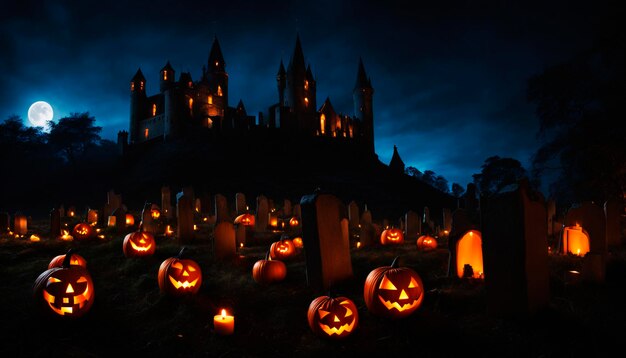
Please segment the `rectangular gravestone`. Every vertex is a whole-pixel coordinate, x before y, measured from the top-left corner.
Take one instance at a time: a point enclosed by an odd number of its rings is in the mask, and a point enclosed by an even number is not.
[[[190,243],[195,238],[194,229],[193,201],[192,198],[180,191],[176,196],[176,205],[177,227],[177,233],[178,241],[182,244]]]
[[[421,228],[421,221],[419,216],[416,212],[409,210],[405,215],[405,229],[404,233],[405,237],[405,240],[416,240],[420,236]]]
[[[204,192],[196,199],[200,201],[200,212],[204,218],[214,214],[213,201],[213,196],[205,192]]]
[[[295,216],[299,218],[301,218],[301,207],[299,203],[293,205],[293,216]]]
[[[13,232],[18,235],[26,235],[26,234],[28,230],[28,220],[26,216],[20,213],[16,213],[14,216],[14,225]]]
[[[344,233],[348,231],[342,228],[341,217],[343,203],[336,197],[330,194],[317,194],[303,196],[300,202],[302,210],[302,234],[305,250],[307,284],[316,290],[328,290],[331,285],[337,284],[353,277],[349,240]]]
[[[104,206],[103,215],[108,218],[108,217],[113,215],[111,214],[122,205],[122,199],[121,194],[117,194],[112,190],[110,190],[107,194],[107,202]],[[61,217],[63,217],[65,213],[61,212]]]
[[[367,224],[371,225],[373,223],[372,218],[372,214],[368,209],[366,204],[364,211],[361,215],[360,224],[362,225]]]
[[[94,225],[99,223],[99,218],[98,211],[94,209],[88,209],[87,214],[87,223]]]
[[[359,230],[359,240],[361,243],[361,247],[366,247],[374,245],[376,243],[375,234],[375,229],[373,225],[366,222],[362,224],[361,223]]]
[[[355,201],[351,201],[348,206],[348,215],[349,223],[351,228],[355,228],[359,227],[360,221],[360,214],[358,205]]]
[[[464,234],[471,230],[475,230],[479,229],[470,218],[466,209],[459,208],[452,212],[452,218],[451,229],[448,238],[449,261],[448,264],[448,277],[457,277],[457,244]]]
[[[214,231],[214,240],[213,244],[214,251],[214,255],[216,259],[229,259],[233,258],[236,254],[237,247],[235,231],[233,223],[224,221],[217,224]]]
[[[248,210],[248,206],[247,206],[245,194],[241,193],[236,193],[235,196],[235,203],[236,215],[238,216],[243,214],[247,212]]]
[[[246,226],[242,225],[236,225],[235,227],[236,247],[239,248],[242,246],[246,246],[248,244],[247,241],[247,234],[248,230]]]
[[[153,218],[152,213],[153,204],[146,202],[143,207],[141,214],[140,230],[156,235],[158,233],[159,229],[158,221]]]
[[[283,215],[287,217],[291,217],[293,213],[293,210],[291,201],[289,199],[285,199],[284,201],[283,208]]]
[[[618,200],[614,199],[610,199],[604,203],[604,209],[606,224],[606,231],[607,243],[608,247],[613,248],[618,247],[622,245],[620,232],[621,228],[620,221],[620,216],[623,212],[622,206]]]
[[[497,316],[521,317],[541,311],[549,306],[550,296],[550,276],[549,271],[546,211],[543,197],[539,193],[531,192],[526,181],[522,181],[516,189],[484,198],[481,206],[483,259],[486,274],[485,279],[485,288],[488,312]]]
[[[124,206],[120,206],[112,212],[111,216],[115,217],[115,230],[117,233],[121,233],[125,231],[126,231],[126,216],[127,212],[124,208]]]
[[[235,219],[232,218],[230,213],[227,199],[224,195],[220,194],[216,194],[214,197],[215,202],[216,224],[219,224],[223,222],[231,222]]]
[[[53,208],[50,213],[50,239],[54,239],[58,238],[61,234],[61,217],[58,209],[57,208]]]
[[[605,267],[608,250],[606,231],[606,221],[603,208],[592,202],[586,201],[579,206],[570,208],[567,212],[563,223],[567,227],[579,224],[587,233],[589,237],[589,252],[585,255],[590,257],[586,260],[592,264],[583,265],[583,269],[580,275],[587,281],[594,281],[597,283],[603,283],[605,276]],[[595,272],[588,272],[593,269]]]
[[[172,219],[174,214],[174,210],[172,209],[172,205],[171,192],[169,186],[165,186],[161,188],[161,210],[164,217],[168,219]]]
[[[256,232],[262,232],[267,230],[269,215],[269,203],[266,197],[262,195],[257,197],[257,198],[255,229]]]
[[[10,215],[7,213],[9,212],[0,212],[0,232],[6,232],[10,231]]]

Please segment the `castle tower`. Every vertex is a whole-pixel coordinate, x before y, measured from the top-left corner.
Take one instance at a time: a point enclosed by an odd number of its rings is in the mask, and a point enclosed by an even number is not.
[[[374,90],[371,84],[371,80],[368,78],[361,58],[360,57],[356,81],[353,91],[354,115],[362,122],[363,138],[367,145],[368,150],[374,155],[374,137],[373,114],[373,96]]]
[[[394,172],[398,174],[403,174],[405,171],[405,164],[401,158],[397,150],[397,146],[395,144],[394,146],[394,151],[391,159],[389,164],[389,168]]]
[[[294,51],[287,69],[286,98],[285,104],[290,107],[292,112],[296,113],[296,115],[308,114],[312,114],[316,112],[315,94],[316,85],[310,67],[306,67],[302,48],[299,36],[297,36]]]
[[[279,106],[285,106],[285,99],[286,77],[286,72],[283,63],[282,58],[280,64],[279,69],[277,75],[277,85],[279,97]]]
[[[146,97],[146,79],[139,68],[131,81],[130,88],[130,93],[131,97],[130,104],[130,123],[129,127],[130,141],[131,144],[137,142],[140,134],[138,132],[138,122],[145,117],[146,105],[147,100]]]
[[[175,83],[175,72],[169,61],[168,61],[164,67],[160,70],[160,91],[163,92],[171,88],[172,88]]]
[[[206,75],[209,84],[209,88],[214,98],[214,104],[221,106],[222,112],[228,107],[228,75],[225,70],[225,63],[218,39],[215,37],[211,48],[207,66]]]

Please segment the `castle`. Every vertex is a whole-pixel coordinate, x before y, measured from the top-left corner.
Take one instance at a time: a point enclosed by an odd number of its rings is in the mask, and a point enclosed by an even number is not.
[[[283,138],[310,140],[316,138],[325,142],[342,142],[342,146],[349,146],[358,149],[361,154],[374,156],[373,109],[373,89],[361,60],[359,60],[356,81],[353,91],[354,115],[347,115],[336,111],[328,98],[317,108],[316,81],[310,66],[306,64],[300,40],[297,35],[294,50],[286,70],[281,59],[276,79],[278,94],[278,102],[268,107],[266,115],[260,112],[258,118],[248,114],[241,99],[234,108],[229,102],[229,76],[218,39],[214,38],[206,66],[203,66],[201,77],[195,82],[189,72],[182,72],[176,81],[176,71],[168,61],[160,71],[159,77],[160,85],[159,93],[150,96],[146,95],[146,79],[139,68],[130,83],[130,112],[129,131],[119,131],[118,144],[123,152],[148,142],[167,141],[183,138],[191,132],[204,131],[212,133],[211,138],[225,136],[248,135],[252,133],[263,135],[263,131],[276,131]]]

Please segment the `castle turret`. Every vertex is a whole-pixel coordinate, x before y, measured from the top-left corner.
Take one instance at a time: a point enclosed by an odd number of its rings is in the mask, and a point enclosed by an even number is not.
[[[164,67],[160,70],[160,91],[163,92],[173,87],[175,83],[175,72],[169,61],[168,61]]]
[[[371,80],[367,77],[362,60],[363,59],[359,59],[359,64],[355,86],[353,90],[354,114],[361,122],[363,134],[363,139],[365,140],[368,150],[374,155],[374,136],[373,113],[373,96],[374,90],[371,84]]]
[[[391,159],[389,164],[389,168],[395,173],[399,174],[403,174],[405,171],[405,164],[402,159],[401,159],[397,150],[397,146],[395,144],[394,147],[394,151]]]
[[[307,79],[307,71],[299,35],[296,39],[295,48],[287,69],[287,82],[286,87],[287,91],[286,96],[286,105],[290,107],[292,111],[297,114],[301,114],[312,111],[315,111],[316,106],[307,106],[310,100],[308,97],[308,93],[310,86]]]
[[[123,131],[118,131],[117,140],[117,145],[118,155],[122,156],[127,152],[128,146],[128,134],[130,134],[126,131],[122,130]]]
[[[130,123],[129,127],[130,139],[130,143],[134,143],[137,142],[139,137],[138,126],[139,121],[145,117],[146,105],[146,79],[139,68],[131,81],[130,90],[131,99],[130,102]]]
[[[208,60],[206,75],[211,93],[216,97],[216,104],[220,104],[223,110],[227,108],[228,104],[228,75],[225,70],[225,62],[218,39],[215,37],[213,42]]]
[[[279,69],[277,75],[277,83],[279,98],[279,106],[285,106],[285,96],[286,80],[287,80],[286,76],[286,72],[283,63],[282,58],[280,64]]]

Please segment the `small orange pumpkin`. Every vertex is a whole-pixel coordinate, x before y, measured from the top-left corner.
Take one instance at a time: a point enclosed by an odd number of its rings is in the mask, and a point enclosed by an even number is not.
[[[291,258],[295,253],[295,247],[291,239],[286,238],[282,238],[282,239],[271,244],[269,252],[272,259],[283,260]]]
[[[303,241],[301,237],[296,237],[292,239],[292,243],[293,243],[296,249],[302,249],[303,247]]]
[[[342,339],[352,334],[358,325],[358,310],[353,301],[345,297],[340,297],[320,296],[312,301],[308,309],[307,317],[309,326],[314,333],[325,338],[336,339]]]
[[[421,235],[417,240],[417,246],[418,250],[425,251],[430,251],[436,249],[438,245],[437,240],[433,237],[429,235]]]
[[[381,237],[380,237],[382,246],[383,245],[396,244],[402,244],[404,241],[404,235],[401,229],[397,228],[388,228],[381,233]]]
[[[149,256],[153,255],[156,249],[156,242],[154,238],[153,234],[143,231],[136,231],[130,233],[125,236],[123,243],[123,252],[126,257],[142,257]]]
[[[391,265],[377,268],[371,271],[366,279],[364,287],[364,299],[369,311],[378,316],[395,319],[400,318],[407,317],[419,308],[424,298],[424,287],[420,276],[413,269],[406,267],[398,267],[398,257],[396,257]]]
[[[53,258],[48,265],[48,269],[56,267],[61,267],[65,259],[66,255],[68,254],[71,255],[70,261],[70,265],[82,266],[82,267],[86,268],[87,266],[86,260],[80,255],[72,252],[72,249],[70,249],[67,254],[64,254],[59,255]]]
[[[75,225],[72,231],[72,236],[78,240],[85,240],[89,239],[93,237],[94,233],[93,227],[90,224],[82,222]]]
[[[202,274],[201,269],[197,262],[191,259],[183,259],[182,255],[185,250],[184,246],[177,256],[168,258],[162,262],[158,271],[158,282],[161,293],[177,296],[190,294],[194,294],[198,292],[202,283]]]
[[[294,216],[289,220],[289,223],[290,227],[295,228],[293,227],[298,227],[300,225],[300,221],[299,221],[298,217]]]
[[[253,267],[252,272],[253,278],[257,283],[264,284],[268,284],[281,281],[286,277],[287,270],[286,266],[282,261],[278,260],[272,260],[269,256],[269,251],[264,259],[256,261]]]
[[[236,217],[235,221],[234,219],[234,224],[241,224],[244,226],[254,226],[255,224],[255,216],[252,214],[248,213],[244,213]]]

